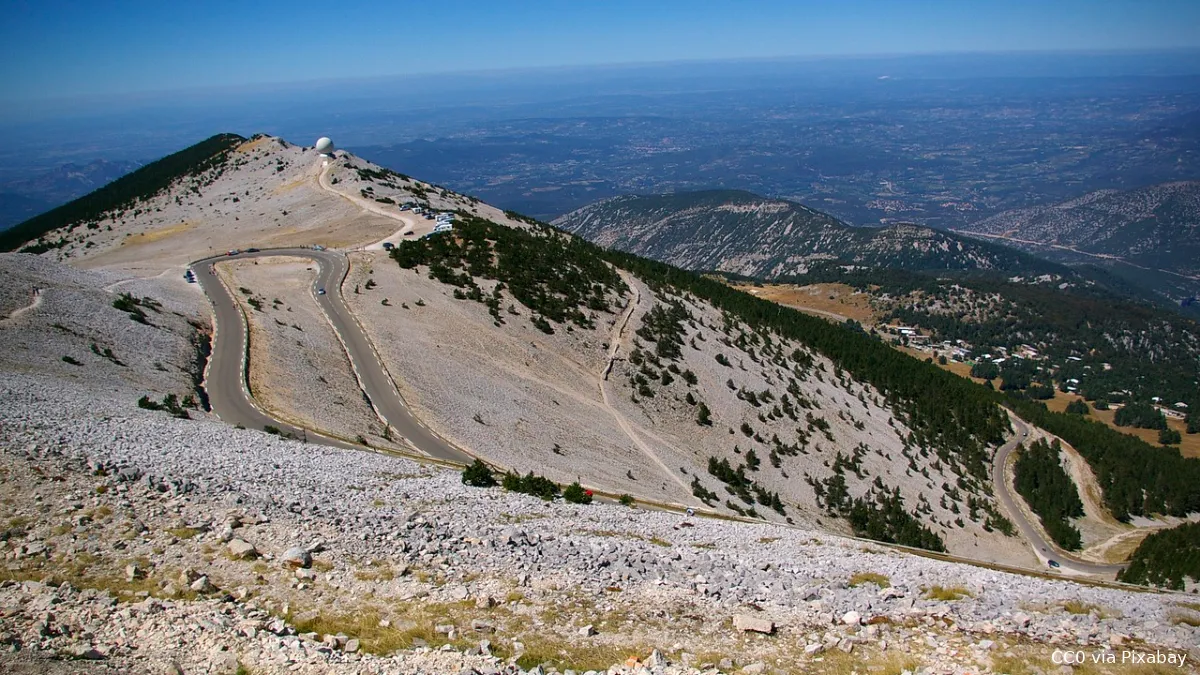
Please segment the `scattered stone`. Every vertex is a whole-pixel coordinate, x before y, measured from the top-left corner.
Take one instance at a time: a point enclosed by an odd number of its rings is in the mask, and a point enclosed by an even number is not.
[[[238,538],[234,538],[228,542],[227,549],[231,557],[238,560],[249,560],[256,559],[259,554],[255,546],[245,540]]]
[[[216,591],[216,587],[212,584],[207,576],[201,576],[189,585],[191,590],[198,593],[207,594]]]
[[[861,624],[862,618],[858,612],[853,610],[847,612],[841,616],[841,623],[850,626],[856,626]]]
[[[309,550],[302,547],[291,547],[283,553],[280,560],[286,566],[296,568],[310,568],[312,564],[312,554]]]
[[[734,616],[733,623],[735,629],[745,632],[756,632],[769,635],[774,633],[775,629],[775,625],[772,620],[745,614],[739,614]]]
[[[595,636],[597,632],[592,624],[589,624],[579,628],[578,633],[581,637],[590,637]]]

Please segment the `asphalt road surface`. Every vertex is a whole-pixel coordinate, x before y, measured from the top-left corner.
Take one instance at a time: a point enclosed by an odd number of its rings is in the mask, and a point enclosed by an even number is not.
[[[413,416],[398,394],[395,386],[341,295],[341,284],[348,271],[348,258],[341,252],[306,249],[274,249],[228,256],[223,255],[197,261],[190,265],[199,284],[213,306],[216,334],[205,385],[213,411],[225,422],[260,429],[270,425],[299,438],[343,448],[356,448],[360,446],[275,420],[255,405],[246,384],[248,365],[245,328],[240,308],[228,289],[213,271],[213,264],[229,260],[273,256],[310,258],[319,265],[319,272],[312,288],[313,299],[323,311],[344,344],[359,381],[368,398],[392,429],[394,436],[403,437],[418,451],[437,459],[463,464],[473,461],[472,457],[439,437]]]
[[[997,450],[992,467],[992,476],[996,495],[1017,526],[1023,537],[1033,546],[1034,552],[1043,563],[1048,565],[1048,560],[1055,560],[1060,566],[1059,571],[1112,577],[1125,566],[1117,564],[1100,564],[1083,561],[1064,552],[1053,543],[1045,539],[1036,525],[1028,521],[1016,502],[1020,497],[1012,492],[1005,475],[1009,457],[1018,444],[1028,440],[1028,428],[1021,420],[1013,418],[1017,432],[1014,438]]]

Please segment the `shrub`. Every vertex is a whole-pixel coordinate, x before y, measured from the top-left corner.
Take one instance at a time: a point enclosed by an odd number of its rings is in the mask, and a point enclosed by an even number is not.
[[[84,365],[80,361],[68,355],[62,357],[62,361],[71,365],[79,366]]]
[[[479,459],[475,459],[473,463],[467,466],[462,473],[462,480],[463,484],[475,487],[490,487],[495,486],[497,482],[490,468]]]
[[[701,402],[699,405],[697,412],[696,420],[699,425],[706,426],[712,426],[711,414],[709,409],[705,403]]]
[[[588,491],[584,490],[577,480],[563,490],[562,495],[564,500],[571,503],[580,504],[591,504],[593,497]]]
[[[1159,431],[1158,442],[1163,445],[1178,444],[1182,442],[1182,436],[1178,430],[1167,428]]]
[[[719,353],[715,356],[715,360],[721,365],[727,367],[731,367],[731,363],[725,355],[721,353]]]
[[[543,476],[537,475],[530,472],[524,476],[513,472],[507,472],[502,479],[502,486],[507,490],[537,496],[545,500],[551,500],[559,494],[559,489],[556,484]]]
[[[619,503],[624,506],[633,506],[635,502],[634,498],[628,494],[622,494],[619,498]]]
[[[269,434],[280,436],[282,435],[282,431],[279,427],[272,425],[266,425],[263,427],[263,431]]]
[[[1089,414],[1090,411],[1087,403],[1080,399],[1075,399],[1068,404],[1065,409],[1065,412],[1073,414],[1085,415]]]

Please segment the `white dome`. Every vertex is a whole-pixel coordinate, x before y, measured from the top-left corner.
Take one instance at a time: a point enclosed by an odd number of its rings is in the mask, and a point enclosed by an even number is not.
[[[332,154],[336,148],[330,138],[326,137],[321,137],[316,141],[315,148],[318,153],[323,154]]]

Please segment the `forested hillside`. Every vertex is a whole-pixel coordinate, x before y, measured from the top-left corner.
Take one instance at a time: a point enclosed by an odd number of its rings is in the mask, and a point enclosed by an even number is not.
[[[1118,580],[1129,583],[1160,586],[1176,590],[1184,590],[1187,583],[1200,584],[1200,522],[1184,524],[1170,529],[1153,533],[1146,537],[1135,551],[1128,566],[1118,575]]]
[[[1099,422],[1074,415],[1049,411],[1043,404],[1009,395],[1003,402],[1028,422],[1062,438],[1078,451],[1089,464],[1101,487],[1105,505],[1116,519],[1127,520],[1132,516],[1163,514],[1178,516],[1200,512],[1200,459],[1182,457],[1176,449],[1155,447],[1133,436],[1123,434]]]
[[[1071,523],[1069,519],[1083,516],[1083,505],[1074,482],[1062,467],[1060,458],[1061,448],[1057,438],[1052,444],[1040,439],[1019,450],[1015,467],[1015,488],[1034,512],[1038,515],[1045,530],[1058,545],[1067,550],[1079,550],[1081,543],[1081,534]]]
[[[881,322],[920,327],[937,343],[962,341],[968,352],[962,357],[970,362],[984,355],[1011,357],[989,369],[996,386],[1008,390],[1025,390],[1035,397],[1050,396],[1055,389],[1076,391],[1089,400],[1111,403],[1148,402],[1156,396],[1170,404],[1180,402],[1200,406],[1200,326],[1195,321],[1165,309],[1131,300],[1116,291],[1076,278],[1062,277],[1006,279],[980,275],[920,274],[897,270],[845,270],[835,266],[821,266],[804,276],[788,280],[797,283],[832,282],[846,284],[869,295]]]

